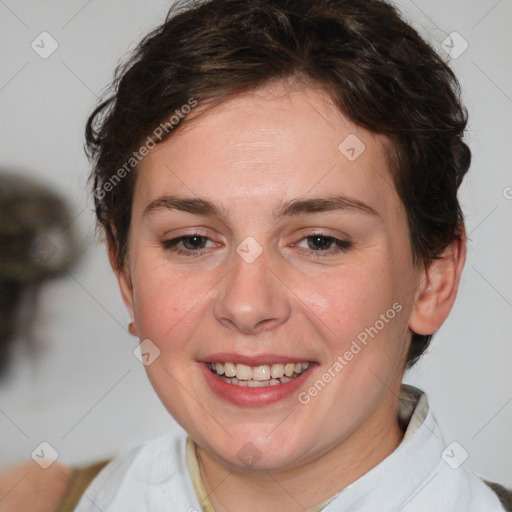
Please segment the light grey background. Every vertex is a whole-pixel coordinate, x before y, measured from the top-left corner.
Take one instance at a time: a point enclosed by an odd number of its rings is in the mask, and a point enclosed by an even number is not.
[[[34,174],[67,196],[72,203],[75,225],[89,245],[81,265],[68,276],[45,287],[37,328],[44,349],[36,361],[28,358],[21,347],[16,354],[12,377],[0,385],[0,467],[27,459],[40,441],[48,441],[58,452],[61,463],[83,463],[114,454],[125,446],[176,427],[148,384],[143,367],[132,353],[137,341],[126,332],[127,318],[102,244],[95,241],[93,213],[86,183],[88,164],[83,152],[84,124],[119,59],[150,29],[162,21],[169,5],[167,1],[83,0],[66,1],[0,0],[0,46],[1,167]],[[512,337],[512,176],[511,169],[512,81],[510,64],[512,0],[400,1],[398,5],[436,47],[456,30],[470,46],[452,62],[461,83],[470,115],[468,139],[473,153],[473,165],[460,191],[470,242],[458,298],[447,322],[435,337],[429,353],[405,379],[425,390],[448,443],[456,441],[470,454],[467,463],[476,473],[512,487]],[[58,42],[58,49],[44,60],[30,46],[44,30]],[[455,51],[463,49],[458,40]]]

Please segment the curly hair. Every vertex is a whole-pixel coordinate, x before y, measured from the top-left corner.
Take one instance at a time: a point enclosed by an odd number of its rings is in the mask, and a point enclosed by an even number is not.
[[[188,120],[181,110],[193,100],[207,110],[228,99],[276,80],[297,79],[306,85],[319,86],[328,93],[336,107],[355,123],[373,132],[385,135],[389,142],[388,152],[393,181],[406,212],[414,265],[428,266],[450,242],[460,236],[464,221],[456,192],[470,164],[471,152],[463,140],[468,115],[460,99],[460,86],[450,67],[389,2],[378,0],[204,0],[182,2],[171,8],[165,22],[146,36],[126,62],[117,68],[109,94],[92,113],[86,126],[86,151],[93,164],[91,175],[97,218],[115,255],[118,270],[124,267],[137,165],[140,155],[137,151],[145,139],[153,145],[173,135]],[[429,346],[431,335],[413,334],[406,367],[411,367]],[[166,122],[173,114],[176,122]]]

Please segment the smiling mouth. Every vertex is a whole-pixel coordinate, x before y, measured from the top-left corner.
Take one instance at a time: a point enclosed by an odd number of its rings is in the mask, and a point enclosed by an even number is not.
[[[226,383],[243,387],[262,387],[273,386],[283,384],[291,381],[304,373],[310,366],[310,362],[295,363],[263,365],[253,367],[238,363],[223,362],[208,362],[207,365],[210,371]]]

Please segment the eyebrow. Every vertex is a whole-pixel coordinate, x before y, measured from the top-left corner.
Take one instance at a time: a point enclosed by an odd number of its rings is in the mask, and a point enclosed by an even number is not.
[[[278,219],[289,216],[295,216],[303,214],[320,213],[334,211],[351,211],[379,216],[378,212],[368,205],[358,200],[338,195],[322,198],[296,199],[282,203],[280,207],[274,213],[274,217]],[[160,210],[175,210],[182,211],[198,215],[215,216],[224,220],[227,219],[227,212],[222,206],[204,198],[185,198],[173,195],[165,195],[153,201],[146,206],[143,212],[144,217],[155,211]]]

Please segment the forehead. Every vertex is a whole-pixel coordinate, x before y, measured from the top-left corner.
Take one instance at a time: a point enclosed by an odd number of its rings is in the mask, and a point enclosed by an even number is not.
[[[165,193],[210,198],[217,203],[225,204],[227,210],[245,205],[267,209],[271,202],[276,203],[301,197],[341,194],[371,203],[376,210],[396,209],[398,198],[392,182],[386,151],[386,139],[355,124],[337,109],[327,94],[322,90],[275,82],[258,90],[228,100],[197,118],[191,113],[191,122],[187,123],[175,134],[152,150],[139,165],[136,200],[140,207]]]

